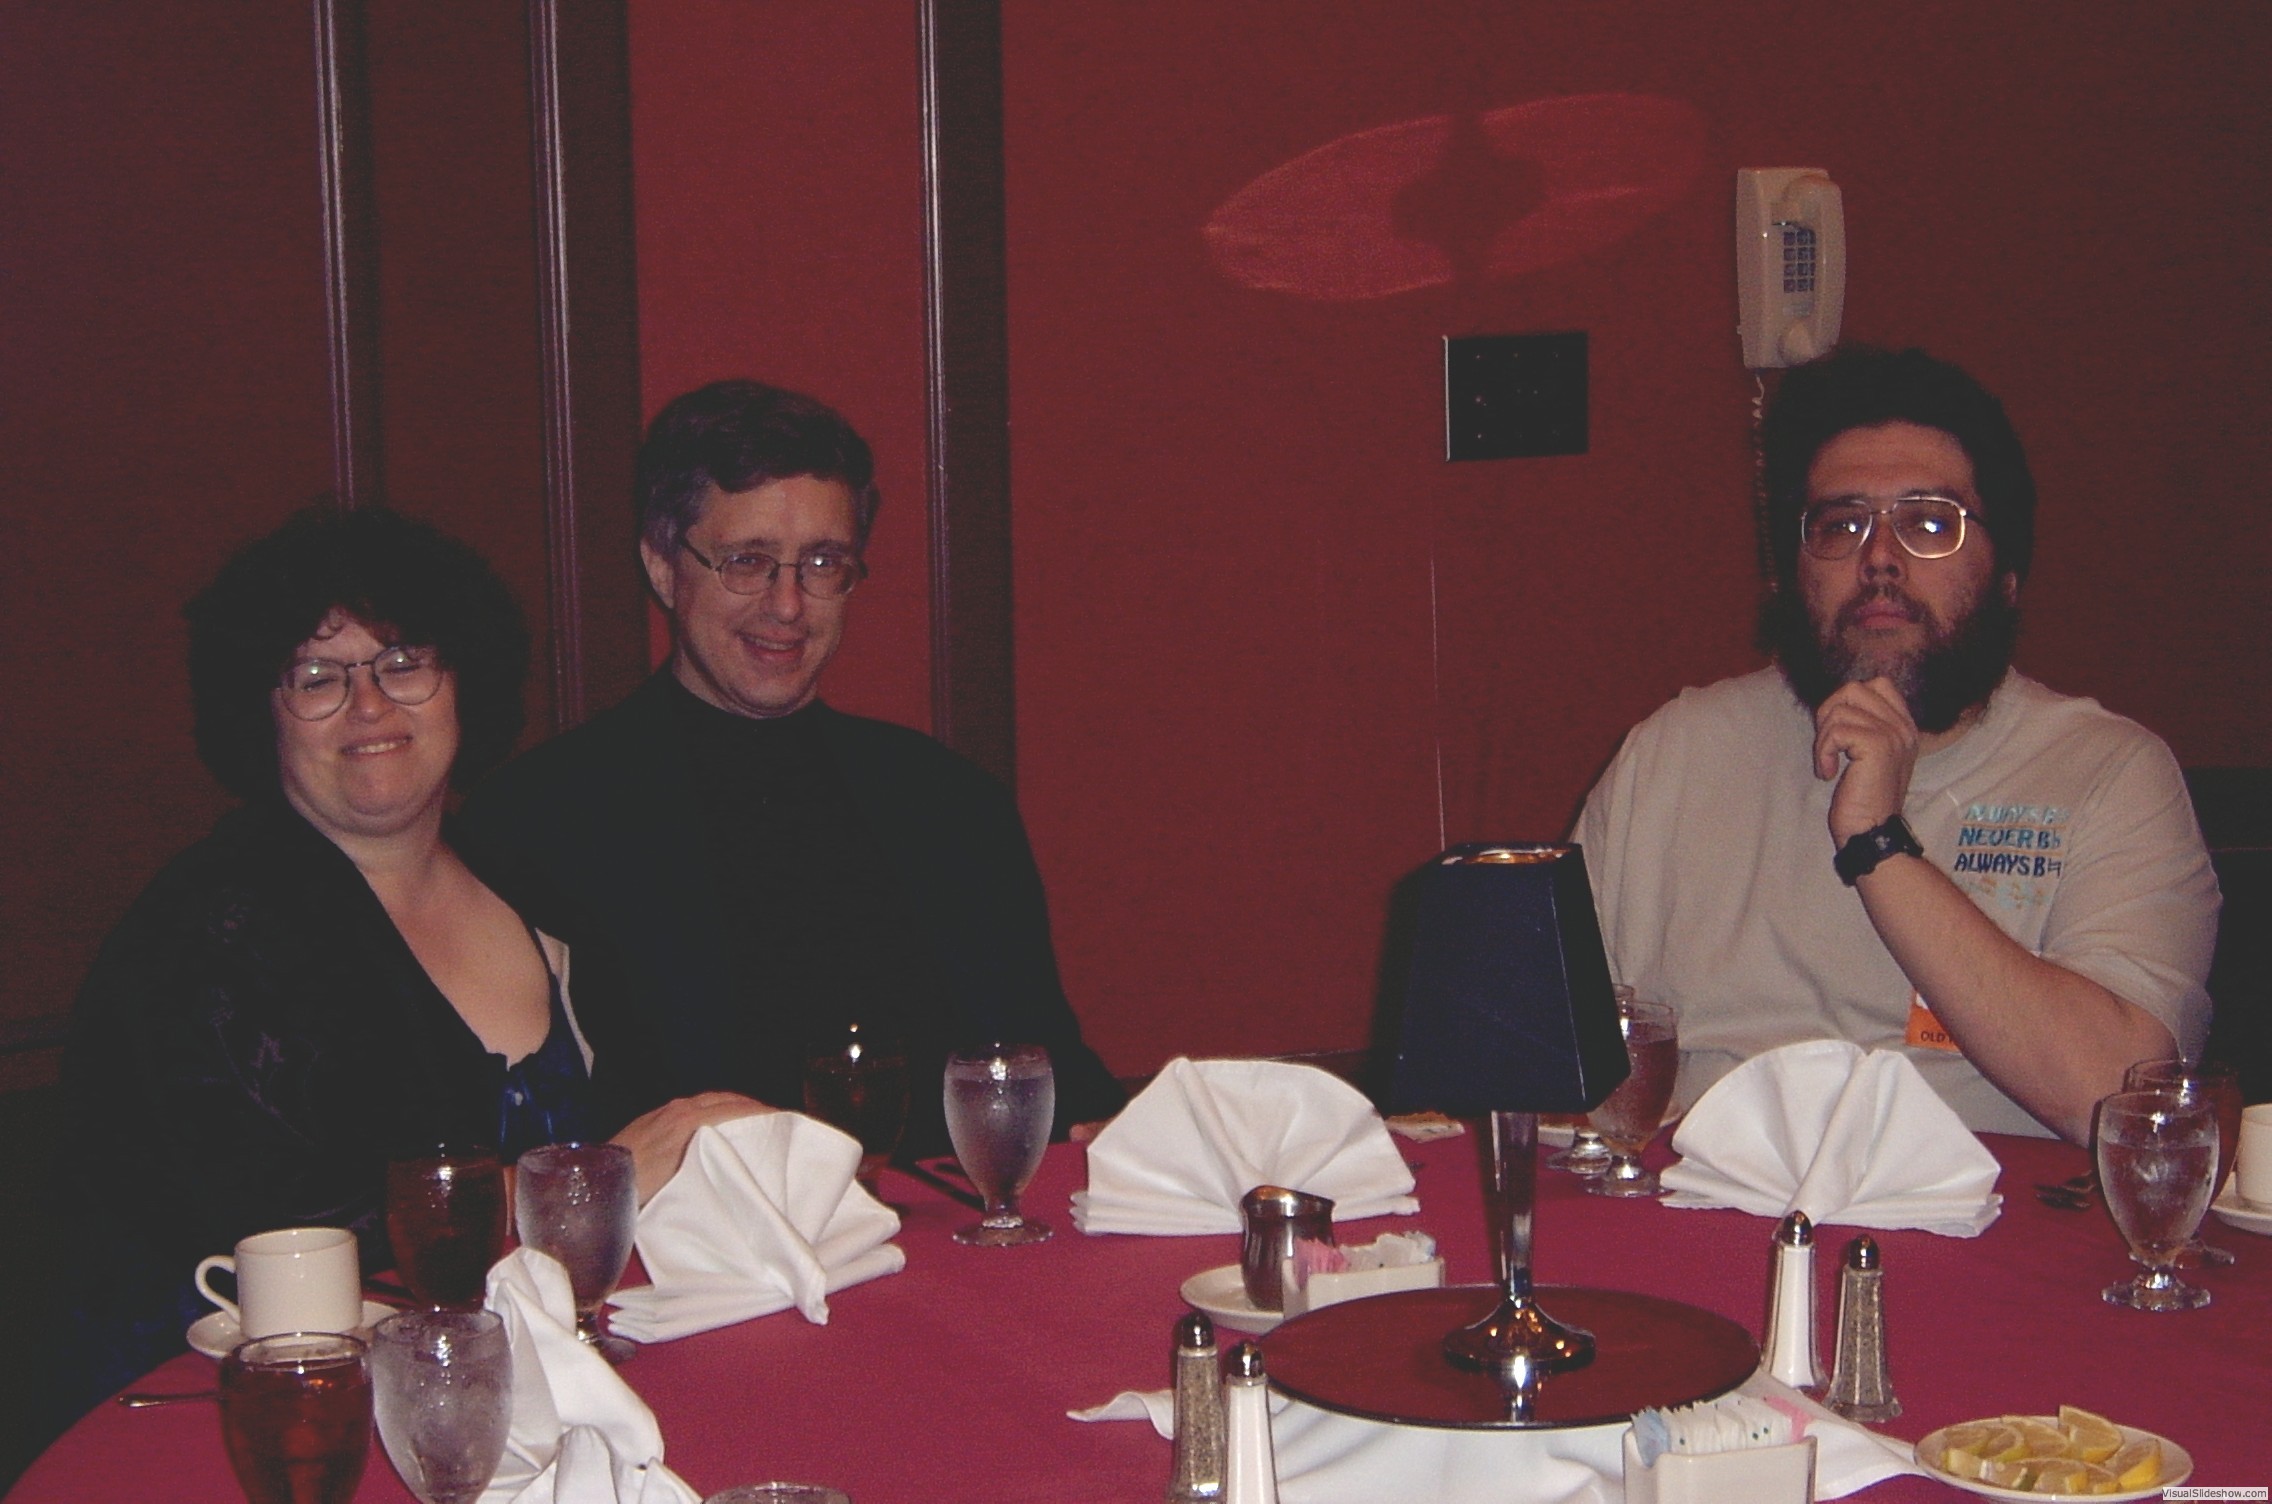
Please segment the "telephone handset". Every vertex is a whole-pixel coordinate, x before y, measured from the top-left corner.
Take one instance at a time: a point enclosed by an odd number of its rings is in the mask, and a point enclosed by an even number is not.
[[[1741,343],[1746,367],[1752,370],[1801,364],[1828,354],[1840,332],[1846,272],[1844,223],[1840,190],[1820,168],[1739,169],[1736,187],[1736,239]]]

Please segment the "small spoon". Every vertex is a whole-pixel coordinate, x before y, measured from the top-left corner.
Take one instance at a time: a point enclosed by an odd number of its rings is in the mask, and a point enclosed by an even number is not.
[[[117,1396],[117,1403],[128,1409],[143,1409],[218,1399],[218,1390],[208,1390],[166,1393],[152,1392],[126,1392]]]

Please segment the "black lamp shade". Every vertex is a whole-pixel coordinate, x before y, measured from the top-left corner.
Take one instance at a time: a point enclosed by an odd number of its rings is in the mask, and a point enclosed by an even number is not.
[[[1450,847],[1418,875],[1410,970],[1389,1094],[1392,1111],[1434,1109],[1461,1117],[1495,1111],[1581,1113],[1599,1105],[1627,1075],[1628,1064],[1606,957],[1581,849],[1574,845],[1469,845]]]

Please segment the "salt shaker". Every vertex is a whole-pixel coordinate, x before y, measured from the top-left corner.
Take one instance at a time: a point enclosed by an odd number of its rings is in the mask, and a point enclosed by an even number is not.
[[[1204,1315],[1193,1311],[1176,1322],[1172,1363],[1173,1427],[1173,1461],[1171,1479],[1165,1495],[1168,1504],[1221,1504],[1225,1485],[1225,1397],[1212,1322]]]
[[[1881,1256],[1875,1241],[1865,1233],[1849,1242],[1842,1269],[1838,1321],[1832,1377],[1824,1405],[1847,1419],[1868,1423],[1884,1422],[1900,1416],[1902,1408],[1892,1389],[1888,1369],[1884,1317]]]
[[[1279,1504],[1268,1402],[1268,1384],[1260,1349],[1253,1342],[1242,1342],[1232,1351],[1223,1384],[1226,1445],[1224,1504]]]
[[[1812,1223],[1803,1211],[1793,1210],[1779,1224],[1774,1235],[1762,1365],[1773,1378],[1811,1395],[1821,1392],[1824,1381],[1819,1362],[1816,1326],[1815,1238]]]

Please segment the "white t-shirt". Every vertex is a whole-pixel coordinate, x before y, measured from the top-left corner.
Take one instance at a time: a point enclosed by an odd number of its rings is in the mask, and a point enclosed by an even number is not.
[[[1773,668],[1684,692],[1635,729],[1588,798],[1578,829],[1616,977],[1678,1007],[1683,1059],[1679,1099],[1688,1103],[1740,1061],[1791,1041],[1828,1037],[1903,1051],[1972,1129],[2046,1136],[2049,1131],[1956,1052],[1906,1044],[1913,989],[1874,931],[1859,896],[1836,877],[1827,814],[1835,784],[1812,775],[1813,719]],[[2134,722],[2011,672],[1966,735],[1917,761],[1903,813],[1931,860],[2022,947],[2096,982],[2162,1021],[2188,1055],[2202,1048],[2211,1012],[2206,990],[2220,896],[2178,765],[2164,743]]]

